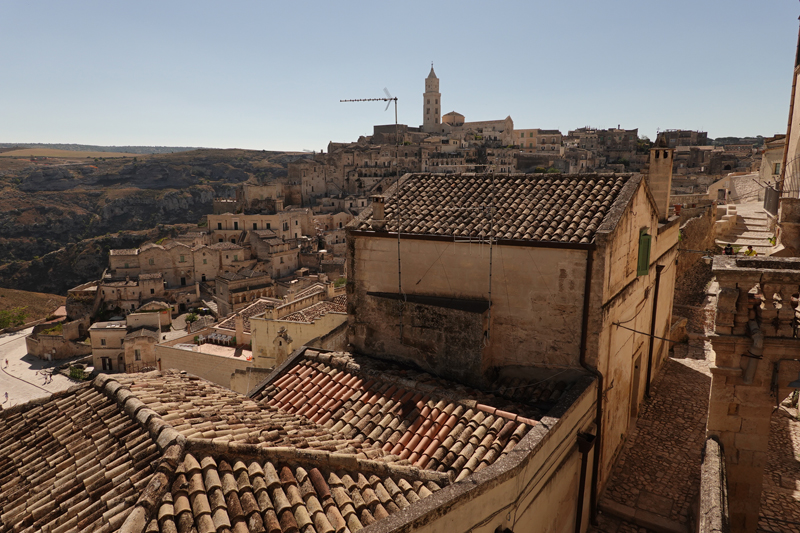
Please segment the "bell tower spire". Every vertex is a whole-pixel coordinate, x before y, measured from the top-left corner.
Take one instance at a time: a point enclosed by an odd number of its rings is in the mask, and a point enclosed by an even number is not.
[[[430,73],[425,80],[425,91],[423,95],[423,123],[422,130],[425,132],[432,132],[440,130],[441,118],[441,95],[439,91],[439,80],[435,73],[432,61]]]

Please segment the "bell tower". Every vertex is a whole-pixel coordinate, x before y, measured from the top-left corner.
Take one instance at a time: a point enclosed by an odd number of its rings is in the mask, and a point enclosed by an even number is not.
[[[425,91],[423,95],[423,123],[422,130],[425,132],[432,132],[440,130],[441,118],[441,95],[439,91],[439,80],[436,76],[432,63],[430,72],[425,81]]]

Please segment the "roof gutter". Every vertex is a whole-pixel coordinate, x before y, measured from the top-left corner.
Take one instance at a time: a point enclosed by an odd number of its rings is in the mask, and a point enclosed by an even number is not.
[[[579,361],[582,367],[597,378],[597,391],[595,420],[596,426],[596,435],[594,445],[594,455],[592,467],[592,475],[590,493],[590,515],[592,523],[596,523],[600,454],[602,438],[603,375],[599,370],[588,365],[586,359],[590,302],[590,293],[592,285],[592,279],[594,246],[587,249],[587,257],[585,278]],[[579,518],[583,513],[582,509],[577,509]]]

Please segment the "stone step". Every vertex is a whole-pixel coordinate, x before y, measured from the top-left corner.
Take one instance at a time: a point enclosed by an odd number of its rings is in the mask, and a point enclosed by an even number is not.
[[[768,239],[772,237],[773,233],[768,231],[748,230],[744,230],[740,231],[734,231],[726,234],[722,237],[730,239],[735,238],[760,239]]]

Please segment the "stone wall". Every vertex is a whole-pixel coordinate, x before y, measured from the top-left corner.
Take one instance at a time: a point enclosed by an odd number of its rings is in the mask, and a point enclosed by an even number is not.
[[[237,370],[244,370],[252,365],[252,361],[241,358],[237,358],[207,354],[161,345],[156,345],[156,361],[160,370],[173,369],[183,370],[207,380],[227,388],[231,388],[231,375]]]
[[[684,216],[681,212],[681,233],[680,248],[694,251],[679,251],[676,266],[676,279],[675,302],[680,304],[695,305],[702,301],[705,286],[711,281],[711,268],[702,258],[707,254],[697,253],[706,250],[712,250],[716,247],[714,230],[716,222],[717,212],[716,205],[711,205],[702,209],[700,213],[691,218]]]
[[[402,274],[402,296],[398,287],[397,238],[348,236],[348,310],[351,316],[350,341],[356,350],[379,357],[395,357],[439,374],[478,385],[492,367],[514,366],[523,369],[536,366],[559,367],[578,366],[587,250],[495,245],[492,251],[491,303],[491,325],[488,310],[490,278],[488,243],[467,243],[414,239],[401,240]],[[436,357],[447,353],[452,359]]]
[[[710,367],[712,378],[707,433],[719,439],[724,451],[729,484],[731,530],[735,532],[753,532],[757,529],[763,477],[769,448],[770,417],[778,402],[790,394],[789,383],[797,378],[800,366],[796,359],[800,351],[800,339],[795,337],[797,299],[795,295],[800,284],[800,258],[715,256],[713,269],[719,284],[715,333],[711,338],[715,361]]]
[[[700,490],[699,494],[700,498],[697,521],[697,533],[729,533],[730,531],[725,462],[722,447],[716,439],[710,437],[706,442],[701,470]]]

